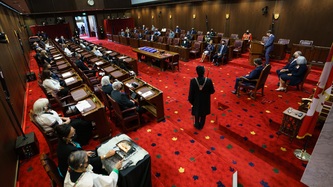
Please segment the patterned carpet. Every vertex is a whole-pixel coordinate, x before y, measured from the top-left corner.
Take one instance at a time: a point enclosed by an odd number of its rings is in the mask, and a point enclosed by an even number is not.
[[[218,187],[231,186],[233,173],[238,170],[238,178],[239,186],[305,186],[299,182],[300,173],[290,174],[294,172],[303,171],[306,164],[295,158],[292,153],[295,148],[300,148],[304,142],[299,140],[290,143],[284,135],[277,136],[276,132],[282,120],[282,111],[289,106],[297,108],[301,97],[308,97],[314,85],[320,77],[320,70],[315,70],[310,73],[309,78],[305,85],[305,91],[297,91],[292,87],[288,93],[275,92],[277,80],[275,70],[283,66],[286,60],[272,62],[272,70],[266,84],[264,97],[259,96],[256,101],[252,100],[245,95],[238,97],[231,93],[235,78],[248,73],[254,68],[248,64],[248,57],[245,53],[241,58],[234,59],[226,65],[218,67],[213,66],[207,62],[201,63],[196,59],[180,63],[180,72],[165,71],[161,72],[159,68],[150,66],[144,63],[139,63],[139,77],[159,89],[163,91],[166,120],[157,124],[151,115],[146,116],[147,122],[144,126],[136,131],[128,133],[131,138],[150,153],[152,160],[152,182],[154,187],[166,186],[171,187],[196,186]],[[193,127],[193,119],[190,113],[190,105],[187,100],[189,80],[196,76],[195,68],[198,64],[204,65],[209,72],[209,76],[213,81],[216,92],[212,96],[212,114],[208,116],[204,129],[199,131]],[[20,162],[19,186],[49,186],[49,181],[47,176],[40,164],[38,155],[28,160]],[[105,40],[90,39],[90,41],[135,58],[136,54],[128,47]],[[27,107],[26,111],[30,110],[33,103],[37,98],[44,97],[36,82],[28,83]],[[35,131],[40,144],[41,152],[48,152],[48,148],[42,136],[28,120],[26,126],[26,132]],[[262,151],[258,147],[266,151],[268,155],[275,155],[278,161],[286,160],[295,170],[289,171],[284,167],[284,163],[273,162],[262,157]],[[31,58],[31,69],[37,73],[36,62]],[[92,140],[87,149],[96,147],[100,143]],[[112,121],[111,123],[114,135],[119,133]],[[244,144],[244,142],[251,142],[251,144]],[[220,130],[221,125],[225,130]]]

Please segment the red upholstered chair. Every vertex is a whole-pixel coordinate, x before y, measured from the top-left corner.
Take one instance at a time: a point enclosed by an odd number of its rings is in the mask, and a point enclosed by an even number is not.
[[[174,38],[173,41],[173,45],[178,46],[180,45],[180,38]]]
[[[241,54],[243,42],[243,40],[242,40],[239,39],[235,40],[233,48],[233,53],[236,54],[236,57],[239,57]]]
[[[225,33],[219,33],[216,35],[222,38],[224,34]]]
[[[168,68],[170,68],[173,72],[177,66],[178,70],[179,71],[180,71],[179,64],[179,53],[178,55],[174,55],[172,58],[172,60],[168,62]]]
[[[180,34],[180,37],[179,37],[182,41],[184,39],[185,35],[186,34]]]
[[[198,35],[197,38],[198,43],[199,42],[203,42],[204,40],[204,36],[202,35]]]
[[[203,31],[198,31],[197,34],[198,36],[203,35]]]
[[[173,38],[168,38],[166,44],[168,45],[172,45],[173,43]]]
[[[239,39],[238,36],[238,34],[231,34],[230,38],[233,39]]]
[[[201,49],[200,51],[201,45],[201,43],[199,42],[195,42],[192,47],[192,48],[189,53],[193,55],[194,55],[195,59],[199,53],[200,55]]]
[[[297,90],[303,91],[303,87],[305,80],[306,82],[307,77],[311,71],[312,65],[310,64],[311,65],[307,65],[307,70],[304,75],[301,82],[299,84],[295,85],[290,85],[288,80],[286,83],[286,87],[285,92],[289,91],[288,90],[288,87],[291,86],[296,86]]]

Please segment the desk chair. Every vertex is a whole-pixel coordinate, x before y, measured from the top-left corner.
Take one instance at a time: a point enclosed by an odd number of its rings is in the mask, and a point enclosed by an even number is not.
[[[201,43],[199,42],[195,42],[192,47],[192,48],[189,53],[195,56],[193,57],[196,58],[197,58],[197,55],[200,54]]]
[[[290,85],[289,83],[291,82],[287,81],[286,83],[286,87],[285,92],[289,91],[288,90],[288,87],[291,86],[296,86],[297,90],[303,91],[303,87],[305,80],[306,82],[307,77],[311,71],[312,65],[307,65],[307,70],[304,75],[300,83],[299,83],[295,85]]]
[[[43,153],[40,156],[40,161],[45,171],[48,175],[51,181],[51,186],[54,187],[63,187],[63,181],[64,179],[60,176],[56,165],[54,161],[47,156],[47,154]]]
[[[120,124],[120,128],[121,128],[123,133],[127,133],[129,131],[134,130],[140,127],[141,126],[140,121],[140,116],[135,106],[134,107],[123,110],[121,110],[119,104],[112,98],[108,95],[107,96],[109,101],[110,101],[115,113],[116,122]]]
[[[46,131],[35,119],[35,115],[32,110],[31,112],[30,110],[29,114],[30,120],[38,129],[42,134],[49,148],[51,157],[56,157],[57,152],[56,151],[57,146],[58,142],[58,139],[54,130],[53,129],[49,130]]]
[[[265,66],[262,71],[259,78],[250,80],[245,78],[242,78],[242,79],[239,83],[237,90],[237,95],[239,98],[240,94],[240,90],[241,88],[246,89],[247,92],[245,93],[250,94],[250,97],[255,100],[258,93],[261,93],[262,96],[264,96],[264,91],[265,83],[270,72],[271,66],[269,64]],[[257,92],[260,90],[261,90],[261,92]]]
[[[240,57],[242,50],[243,44],[243,40],[238,39],[236,40],[235,40],[233,48],[233,54],[237,55],[236,56],[236,57]]]

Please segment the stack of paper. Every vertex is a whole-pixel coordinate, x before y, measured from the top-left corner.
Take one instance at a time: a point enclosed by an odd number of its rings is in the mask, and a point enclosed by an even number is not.
[[[67,85],[75,80],[73,77],[69,77],[71,78],[68,78],[64,80]]]
[[[72,74],[72,72],[70,71],[65,73],[64,74],[63,72],[62,77],[66,79],[67,78],[71,76]]]
[[[97,66],[104,64],[104,62],[103,61],[99,61],[95,63]]]
[[[141,95],[145,98],[149,97],[149,96],[153,95],[153,92],[152,91],[148,91],[146,92]]]
[[[84,100],[82,101],[80,101],[75,105],[77,109],[81,112],[88,108],[92,107],[91,106],[88,102],[89,101]]]

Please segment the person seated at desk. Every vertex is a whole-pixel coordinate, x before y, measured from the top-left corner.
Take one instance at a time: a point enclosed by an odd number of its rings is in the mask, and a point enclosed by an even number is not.
[[[147,35],[150,33],[150,32],[148,28],[147,27],[144,31],[144,34]]]
[[[129,99],[128,95],[127,94],[123,92],[124,87],[122,82],[119,82],[117,81],[112,84],[113,91],[111,93],[111,97],[118,103],[121,110],[124,110],[135,106],[135,101]]]
[[[205,36],[205,42],[208,43],[211,39],[210,32],[208,31]]]
[[[155,29],[156,29],[154,25],[152,25],[151,30],[151,31],[155,31]]]
[[[68,88],[66,87],[61,86],[60,82],[57,80],[52,78],[51,75],[51,71],[49,70],[45,70],[42,72],[42,76],[41,78],[43,82],[42,81],[42,86],[44,87],[47,92],[48,93],[54,96],[56,96],[58,93],[61,96],[67,96],[68,94]]]
[[[68,162],[69,168],[66,174],[65,181],[64,179],[64,184],[66,187],[69,186],[74,187],[87,186],[91,187],[96,186],[100,186],[117,187],[117,186],[119,171],[122,166],[122,161],[117,162],[114,169],[113,170],[109,175],[104,175],[96,174],[91,170],[93,170],[93,166],[89,164],[89,157],[86,151],[76,151],[71,153],[68,159]],[[113,156],[115,153],[115,151],[113,151]]]
[[[214,28],[211,28],[210,33],[210,37],[212,37],[216,36],[216,34],[214,30],[212,29]]]
[[[283,74],[287,74],[290,73],[297,64],[297,58],[300,56],[302,56],[302,52],[300,51],[296,51],[295,53],[294,51],[293,57],[288,64],[281,69],[278,69],[276,72],[279,78],[281,78],[279,77]]]
[[[247,75],[241,77],[237,77],[235,83],[234,90],[231,92],[234,94],[238,93],[237,92],[239,81],[241,81],[243,77],[244,78],[251,80],[253,79],[257,79],[259,78],[262,71],[263,70],[262,61],[260,58],[257,58],[255,59],[254,60],[255,69],[253,70]],[[255,84],[255,83],[248,81],[247,83],[250,85],[251,84]],[[245,80],[242,81],[245,82]]]
[[[143,35],[140,31],[138,34],[138,38],[140,41],[143,37]]]
[[[121,29],[120,35],[123,37],[125,37],[125,33],[123,29]]]
[[[46,50],[42,50],[40,54],[41,54],[41,61],[44,65],[45,62],[52,64],[54,62],[52,57],[49,56]]]
[[[112,93],[113,89],[112,85],[110,81],[110,76],[106,75],[107,76],[103,76],[101,80],[102,90],[104,93],[109,95],[110,97],[111,95],[111,91]]]
[[[61,36],[58,41],[59,44],[65,44],[66,42],[64,36]]]
[[[59,142],[58,143],[57,151],[58,163],[58,170],[60,175],[64,178],[65,177],[68,170],[68,159],[71,153],[79,150],[83,150],[81,146],[78,142],[75,141],[76,133],[76,129],[75,129],[69,124],[67,125],[59,125],[55,127],[55,130],[57,134]],[[114,150],[110,150],[107,154],[98,156],[95,152],[91,151],[84,151],[87,153],[89,162],[93,167],[93,169],[92,169],[95,173],[102,174],[107,174],[107,173],[103,168],[103,166],[101,160],[107,159],[108,158],[114,155]]]
[[[60,117],[58,113],[50,108],[50,104],[48,99],[44,98],[39,98],[41,99],[36,100],[34,104],[33,103],[33,108],[32,112],[37,123],[46,131],[52,130],[53,129],[57,126],[62,126],[62,125],[66,126],[69,125],[73,127],[77,132],[77,136],[75,138],[76,141],[83,145],[87,145],[92,135],[93,125],[93,123],[88,121],[83,120],[79,118],[76,118],[72,119],[68,117]],[[68,110],[68,112],[74,112],[79,113],[79,112],[73,105],[73,111]]]
[[[197,34],[197,32],[193,27],[190,31],[191,36],[192,35]]]
[[[85,73],[93,73],[95,75],[96,72],[95,67],[94,65],[92,69],[90,69],[84,62],[84,57],[79,53],[76,54],[76,59],[75,63],[77,67]]]
[[[221,44],[218,49],[216,54],[213,57],[213,61],[212,61],[215,66],[218,66],[219,65],[219,61],[221,61],[225,63],[226,63],[227,59],[228,50],[228,46],[225,45],[225,40],[223,40],[222,39]]]
[[[190,31],[187,31],[186,36],[188,40],[192,40],[193,38],[192,34],[190,34]]]
[[[91,51],[92,52],[97,56],[101,57],[104,55],[97,49],[97,45],[96,47],[95,45]]]
[[[157,27],[154,31],[154,35],[156,36],[160,36],[162,34],[160,33],[162,32],[158,31]]]
[[[179,26],[176,26],[175,33],[181,33],[181,28],[180,30]]]
[[[203,62],[206,56],[211,54],[212,53],[214,49],[213,40],[210,40],[207,46],[206,47],[206,48],[203,53],[200,61]]]
[[[64,44],[62,44],[62,48],[64,52],[67,57],[72,57],[73,52],[70,51],[68,47],[68,45]]]
[[[154,42],[156,42],[158,38],[157,37],[155,34],[151,34],[150,39],[149,41]]]
[[[134,27],[133,32],[134,33],[138,33],[139,32],[136,27]]]
[[[190,46],[190,42],[187,37],[184,37],[184,39],[181,44],[181,47],[185,48],[189,48]]]
[[[60,78],[62,76],[59,76],[59,75],[54,72],[56,72],[49,63],[44,63],[43,67],[43,71],[48,70],[51,72],[51,78],[52,78],[59,81],[61,86],[65,86],[66,85],[64,81]]]
[[[296,61],[297,63],[297,65],[292,67],[289,72],[280,74],[280,81],[279,88],[276,89],[276,91],[285,91],[286,89],[286,81],[290,81],[289,85],[295,85],[299,84],[302,80],[307,70],[307,66],[306,64],[307,62],[304,56],[299,56]]]
[[[249,31],[249,30],[248,28],[244,34],[243,33],[242,40],[247,40],[248,42],[252,41],[252,35]]]
[[[129,32],[125,32],[125,37],[130,38],[131,38],[131,33]]]
[[[175,32],[171,30],[170,30],[169,34],[169,38],[174,38],[175,36]]]

